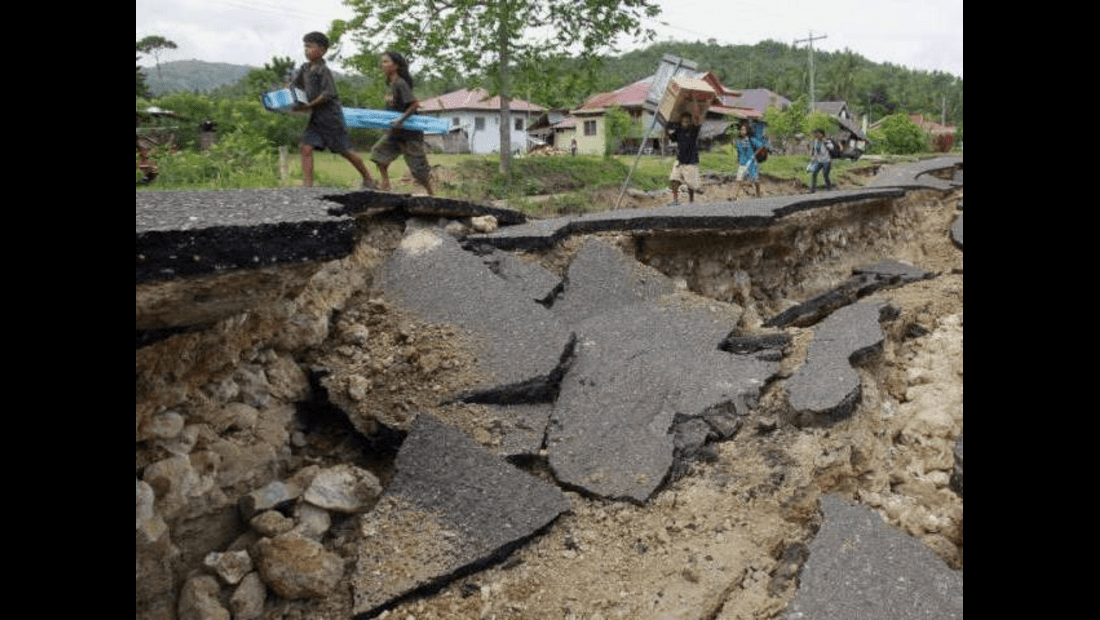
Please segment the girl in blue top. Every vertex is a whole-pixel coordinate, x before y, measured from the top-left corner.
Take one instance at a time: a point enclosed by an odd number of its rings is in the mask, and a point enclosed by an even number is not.
[[[759,174],[755,157],[756,152],[768,144],[764,139],[756,137],[747,123],[741,123],[738,130],[739,136],[734,143],[737,153],[739,166],[736,178],[736,185],[733,200],[737,200],[742,184],[750,182],[754,184],[756,197],[760,197]]]

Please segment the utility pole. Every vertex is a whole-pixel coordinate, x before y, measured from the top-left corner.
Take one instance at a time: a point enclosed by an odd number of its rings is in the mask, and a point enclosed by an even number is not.
[[[809,83],[810,101],[808,113],[812,113],[814,108],[815,98],[814,76],[813,55],[813,41],[815,40],[827,38],[827,34],[816,37],[813,36],[812,30],[810,30],[808,39],[798,40],[794,42],[795,46],[800,42],[809,42]]]

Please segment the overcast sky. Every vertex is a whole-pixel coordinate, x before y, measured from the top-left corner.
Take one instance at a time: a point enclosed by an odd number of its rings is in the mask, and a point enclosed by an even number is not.
[[[912,69],[944,72],[963,77],[963,0],[655,0],[664,10],[656,20],[646,20],[645,25],[658,31],[658,40],[707,41],[714,38],[718,44],[750,45],[769,38],[805,49],[812,35],[814,49],[833,52],[848,49],[874,62],[900,65]],[[261,67],[275,56],[303,59],[301,38],[307,31],[326,31],[333,18],[350,19],[352,11],[337,0],[136,0],[136,39],[151,35],[161,35],[180,46],[161,55],[162,61],[195,59]],[[143,57],[139,64],[152,67],[152,57]],[[623,41],[621,51],[634,49]]]

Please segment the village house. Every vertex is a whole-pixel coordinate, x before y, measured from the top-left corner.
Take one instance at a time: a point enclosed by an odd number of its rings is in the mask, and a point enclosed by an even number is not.
[[[654,77],[652,75],[616,90],[591,96],[558,124],[572,127],[572,134],[568,138],[576,137],[579,153],[603,155],[606,142],[606,113],[616,106],[628,113],[633,121],[643,128],[645,144],[642,148],[643,153],[664,153],[670,148],[661,125],[653,126],[653,114],[643,106]],[[739,94],[724,87],[712,72],[686,72],[678,75],[706,81],[719,96],[719,101],[708,109],[699,138],[703,148],[709,148],[710,143],[724,135],[729,125],[744,119],[757,121],[762,120],[762,113],[750,108],[741,107],[733,103]],[[624,141],[620,148],[626,152],[637,152],[640,145],[635,137]],[[567,138],[566,142],[557,141],[558,149],[569,143]]]
[[[451,127],[440,143],[432,145],[448,153],[472,153],[479,154],[500,153],[500,96],[490,97],[485,89],[471,89],[463,89],[421,101],[417,114],[445,119],[449,119]],[[535,119],[544,112],[544,108],[521,99],[513,98],[510,102],[510,132],[511,150],[515,153],[524,153],[530,148],[528,128]],[[432,136],[426,136],[426,140],[431,142]]]
[[[741,89],[736,95],[720,97],[725,105],[732,107],[752,109],[762,115],[766,112],[768,108],[773,107],[783,110],[787,109],[792,103],[789,99],[767,89]]]

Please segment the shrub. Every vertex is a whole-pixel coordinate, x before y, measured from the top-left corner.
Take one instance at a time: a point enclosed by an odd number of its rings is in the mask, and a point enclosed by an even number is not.
[[[879,128],[870,132],[869,137],[873,144],[873,152],[878,153],[903,154],[913,154],[928,151],[928,142],[926,134],[904,114],[896,114],[887,117],[882,121]]]
[[[950,152],[954,146],[955,142],[955,134],[951,133],[936,133],[931,138],[931,146],[936,152],[946,153]]]

